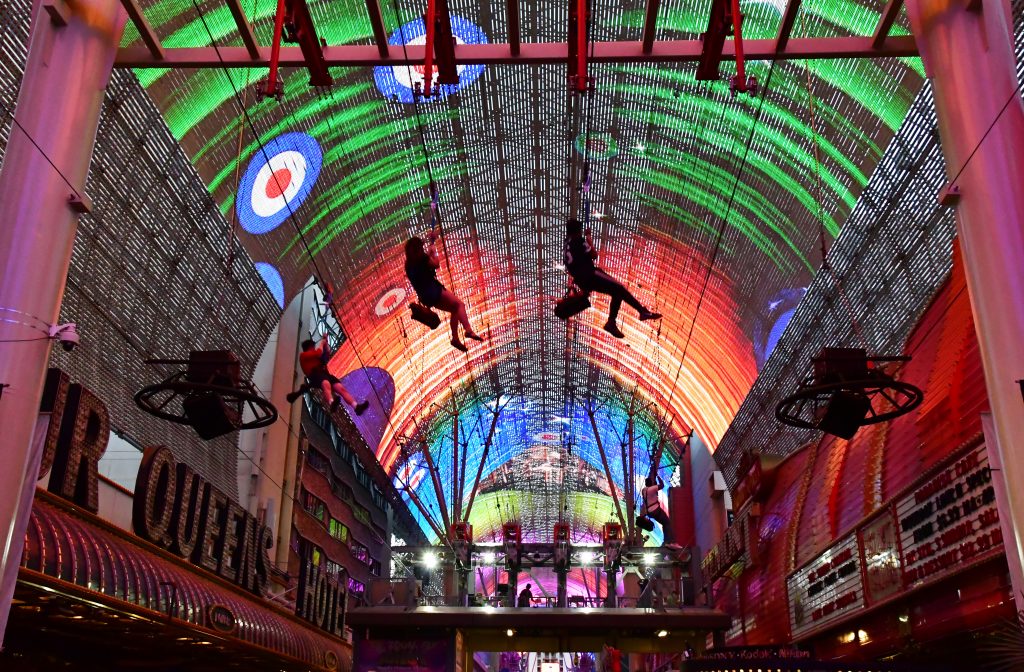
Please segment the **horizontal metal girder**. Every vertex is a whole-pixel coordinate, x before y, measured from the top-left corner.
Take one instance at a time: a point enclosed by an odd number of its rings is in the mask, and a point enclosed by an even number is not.
[[[776,52],[776,39],[744,40],[744,51],[746,60],[769,60],[902,57],[919,55],[913,36],[889,37],[879,49],[872,46],[873,37],[802,38],[789,40],[784,50]],[[183,48],[163,48],[163,59],[155,58],[145,46],[120,49],[114,67],[149,68],[265,68],[270,64],[266,56],[253,60],[245,47],[219,47],[220,57],[213,47]],[[701,40],[655,41],[650,53],[645,53],[640,41],[598,42],[593,45],[592,62],[617,63],[642,62],[697,62],[701,58]],[[459,64],[532,64],[565,63],[569,52],[567,43],[521,43],[518,55],[514,55],[509,44],[461,44],[456,46],[455,54]],[[344,45],[323,48],[327,66],[419,65],[424,61],[424,45],[409,45],[402,50],[391,50],[392,55],[382,58],[376,45]],[[306,63],[299,47],[282,47],[280,61],[281,67],[304,67]],[[734,46],[730,40],[723,48],[723,60],[735,59]]]
[[[142,50],[156,63],[162,62],[164,51],[159,37],[146,18],[140,5],[134,0],[121,0],[121,4],[125,9],[130,19],[136,27],[145,46]]]

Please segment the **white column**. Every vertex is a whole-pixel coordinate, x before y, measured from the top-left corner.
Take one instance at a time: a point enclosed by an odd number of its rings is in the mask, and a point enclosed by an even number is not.
[[[1011,11],[1007,0],[983,0],[977,12],[968,11],[965,0],[907,0],[907,9],[928,76],[933,84],[941,140],[951,186],[958,188],[957,227],[965,264],[968,288],[981,352],[997,441],[987,444],[996,462],[1004,468],[993,476],[1004,479],[1008,499],[999,514],[1010,523],[1014,534],[1004,540],[1018,607],[1021,602],[1024,511],[1024,405],[1016,380],[1024,378],[1024,133],[1024,105],[1017,93]]]
[[[19,503],[26,488],[34,488],[38,457],[30,447],[52,343],[44,338],[46,326],[57,321],[66,280],[78,217],[69,206],[69,195],[83,194],[105,89],[124,27],[125,13],[117,0],[78,0],[72,5],[59,0],[50,0],[51,9],[65,25],[58,25],[39,0],[34,3],[29,51],[11,133],[0,175],[0,342],[0,383],[7,385],[0,400],[0,424],[3,434],[0,464],[0,641],[3,635],[20,560],[29,508]],[[11,344],[16,339],[38,339]]]

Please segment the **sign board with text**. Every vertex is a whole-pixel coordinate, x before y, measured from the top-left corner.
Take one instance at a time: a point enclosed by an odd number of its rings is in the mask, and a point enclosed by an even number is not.
[[[895,507],[901,541],[903,582],[908,589],[958,571],[964,565],[1002,546],[1002,537],[986,449],[983,442],[926,480],[907,495],[896,501]]]
[[[792,634],[795,638],[839,620],[849,613],[864,607],[864,595],[861,570],[861,561],[856,534],[850,534],[788,577],[787,586],[790,603],[790,611]]]

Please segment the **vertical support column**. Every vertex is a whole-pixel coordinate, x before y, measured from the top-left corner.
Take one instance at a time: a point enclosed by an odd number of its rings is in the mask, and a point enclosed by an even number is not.
[[[1004,468],[995,477],[1006,479],[1008,504],[999,514],[1011,522],[1014,534],[1004,540],[1015,596],[1020,607],[1022,584],[1021,564],[1024,553],[1024,492],[1018,485],[1024,481],[1024,404],[1016,380],[1024,378],[1024,193],[1020,180],[1024,172],[1024,105],[1015,90],[1017,85],[1010,5],[1004,0],[968,3],[963,0],[907,0],[907,9],[928,76],[934,87],[936,108],[947,174],[961,194],[956,216],[974,319],[985,373],[987,390],[998,442],[988,445]]]
[[[117,0],[82,0],[69,6],[58,0],[62,25],[57,25],[39,0],[33,4],[31,40],[11,133],[0,176],[0,341],[25,340],[0,344],[0,382],[8,386],[0,403],[0,423],[4,437],[0,460],[0,636],[2,640],[21,556],[30,507],[21,504],[23,490],[34,487],[40,456],[31,447],[52,342],[45,338],[47,327],[58,320],[79,215],[70,207],[69,196],[83,195],[103,98],[127,15]]]
[[[290,302],[281,316],[277,330],[270,398],[278,409],[288,409],[286,422],[279,421],[267,428],[266,454],[260,456],[262,470],[258,475],[258,504],[267,508],[268,519],[272,515],[275,545],[274,552],[275,566],[287,572],[293,519],[294,499],[298,494],[297,481],[301,472],[300,461],[305,459],[299,445],[303,399],[289,405],[286,397],[289,392],[298,388],[301,381],[297,364],[300,341],[309,333],[309,308],[315,296],[313,288],[308,287]]]

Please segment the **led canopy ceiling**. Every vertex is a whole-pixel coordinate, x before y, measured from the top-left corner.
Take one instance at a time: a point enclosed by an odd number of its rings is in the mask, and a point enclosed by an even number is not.
[[[375,417],[378,459],[410,497],[417,495],[429,517],[417,510],[428,536],[455,500],[466,506],[477,471],[481,479],[471,517],[478,538],[492,538],[504,520],[518,519],[532,538],[547,539],[556,520],[568,520],[579,538],[590,538],[639,485],[661,443],[661,474],[668,478],[691,429],[713,451],[820,264],[819,235],[835,237],[923,82],[918,58],[748,60],[745,71],[759,82],[758,94],[730,94],[734,63],[723,61],[721,81],[696,82],[696,62],[590,62],[594,92],[572,95],[564,62],[459,64],[459,84],[441,86],[426,100],[412,95],[428,74],[423,65],[331,66],[332,88],[312,89],[306,68],[283,67],[281,98],[264,96],[266,68],[140,69],[136,71],[281,305],[286,303],[314,276],[333,285],[345,342],[330,364],[335,373],[385,372],[394,390],[387,417]],[[431,183],[437,187],[442,281],[467,303],[472,323],[488,338],[463,353],[451,349],[445,323],[434,332],[411,320],[406,306],[413,295],[403,271],[403,241],[428,229]],[[602,331],[609,304],[595,295],[594,307],[564,323],[551,310],[569,287],[562,261],[564,226],[570,215],[586,219],[600,253],[599,264],[664,318],[642,324],[627,306],[621,314],[622,341]],[[218,1],[142,0],[143,13],[165,49],[211,47],[227,59],[246,45],[228,3]],[[804,0],[793,18],[791,40],[872,35],[882,16],[874,0]],[[333,45],[378,45],[364,0],[311,1],[307,3],[329,59]],[[510,42],[506,3],[449,1],[455,42],[469,46]],[[644,30],[646,2],[593,0],[589,39],[596,43],[640,42]],[[396,60],[425,40],[422,6],[406,0],[380,2],[382,47]],[[709,0],[663,0],[653,36],[656,41],[694,40],[707,26]],[[566,41],[568,2],[539,0],[518,18],[522,47]],[[743,34],[746,40],[775,40],[787,9],[786,0],[744,0]],[[259,45],[271,44],[275,1],[239,2]],[[137,28],[129,26],[122,61],[141,65],[145,50]],[[425,464],[427,454],[442,478],[436,485]],[[907,35],[901,14],[890,35]]]

